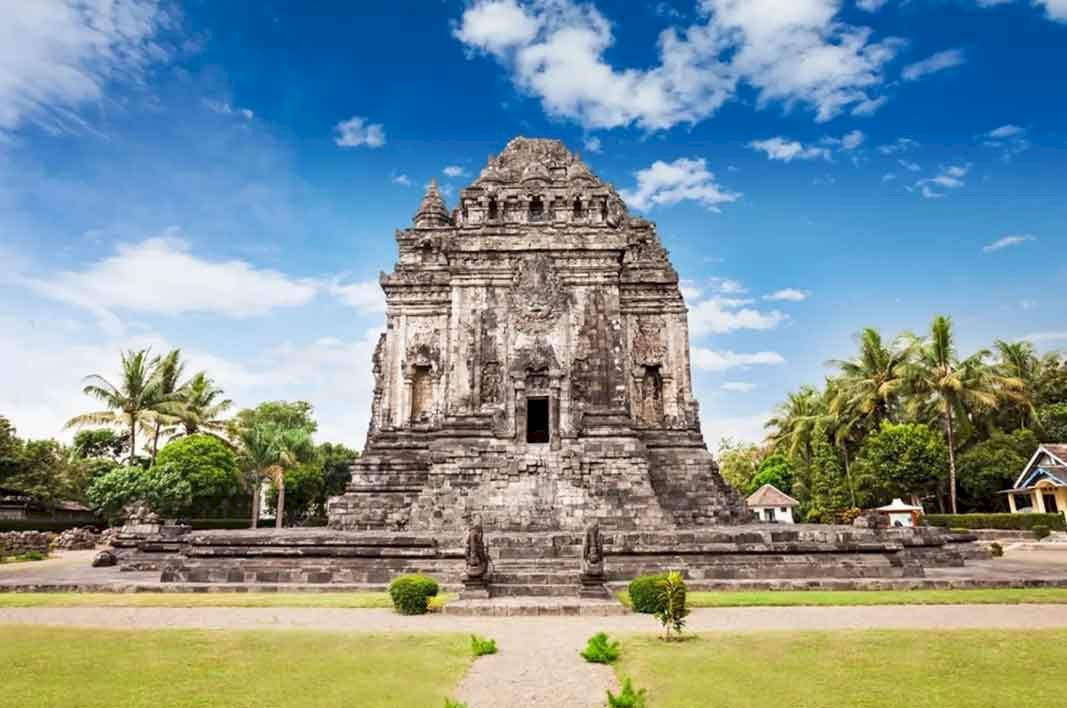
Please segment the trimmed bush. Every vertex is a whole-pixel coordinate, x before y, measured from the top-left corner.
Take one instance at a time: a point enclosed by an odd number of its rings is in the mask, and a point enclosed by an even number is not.
[[[1045,538],[1050,535],[1051,530],[1048,525],[1035,525],[1032,529],[1033,534],[1036,539],[1040,540]]]
[[[471,634],[471,649],[474,657],[478,657],[496,653],[497,649],[495,640],[482,637]]]
[[[429,599],[437,595],[439,591],[439,586],[436,580],[427,576],[414,574],[401,576],[393,580],[389,587],[389,593],[396,611],[401,614],[410,615],[426,614],[428,608]]]
[[[618,641],[610,641],[607,634],[602,631],[590,637],[585,648],[580,654],[587,662],[594,663],[610,664],[618,658],[620,653]]]
[[[1004,555],[1004,551],[1002,545],[996,542],[992,542],[989,547],[992,557],[1001,557]]]
[[[947,528],[1014,530],[1031,530],[1036,526],[1046,526],[1053,530],[1062,531],[1067,530],[1067,520],[1062,514],[1056,513],[1051,514],[1033,513],[990,513],[988,514],[927,514],[922,517],[926,525]]]
[[[660,588],[666,576],[661,574],[639,576],[630,582],[628,589],[633,611],[648,614],[654,614],[661,609],[660,598]]]

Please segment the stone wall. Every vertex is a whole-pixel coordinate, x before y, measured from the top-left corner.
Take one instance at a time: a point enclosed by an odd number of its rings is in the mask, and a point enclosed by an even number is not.
[[[48,554],[53,536],[50,532],[32,531],[12,531],[0,533],[0,555],[7,556],[21,555],[33,552]]]

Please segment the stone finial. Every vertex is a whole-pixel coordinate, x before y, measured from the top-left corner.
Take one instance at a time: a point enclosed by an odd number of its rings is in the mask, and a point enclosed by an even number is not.
[[[439,190],[435,179],[431,179],[419,208],[414,217],[413,221],[416,228],[448,226],[452,224],[448,210]]]

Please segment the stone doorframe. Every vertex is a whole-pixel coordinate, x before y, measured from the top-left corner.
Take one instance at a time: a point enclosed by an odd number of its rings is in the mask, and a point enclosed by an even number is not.
[[[535,371],[527,370],[521,375],[512,375],[512,387],[514,419],[514,441],[525,449],[529,444],[527,440],[527,400],[532,397],[537,398],[547,398],[549,406],[549,450],[560,450],[560,393],[562,386],[563,372],[557,369]]]

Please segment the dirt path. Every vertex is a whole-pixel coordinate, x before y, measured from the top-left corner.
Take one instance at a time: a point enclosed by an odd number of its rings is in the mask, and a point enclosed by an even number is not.
[[[404,618],[387,610],[292,608],[0,608],[0,624],[53,625],[143,629],[176,628],[235,629],[316,629],[334,631],[419,633],[424,632],[475,633],[498,640],[498,654],[478,659],[457,690],[456,697],[475,708],[504,708],[533,705],[603,706],[605,689],[616,686],[611,668],[584,663],[577,654],[589,636],[600,630],[613,634],[657,631],[654,619],[640,615],[601,617],[475,617],[436,615]],[[953,605],[925,606],[730,608],[694,610],[687,623],[691,631],[757,632],[762,631],[910,628],[923,629],[1002,628],[1011,629],[1067,627],[1067,605]]]

